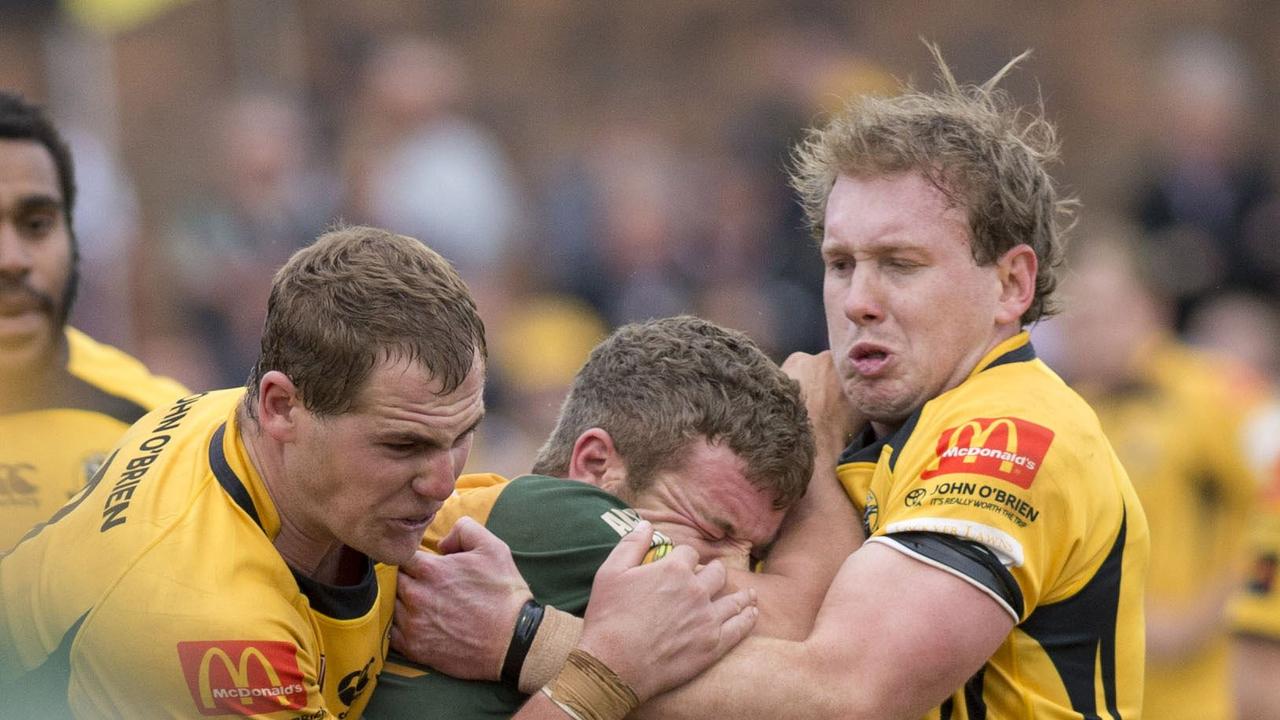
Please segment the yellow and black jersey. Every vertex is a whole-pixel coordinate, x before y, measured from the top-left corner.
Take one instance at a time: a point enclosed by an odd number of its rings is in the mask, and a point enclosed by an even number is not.
[[[1248,541],[1248,556],[1251,564],[1243,586],[1234,598],[1229,608],[1231,631],[1237,634],[1261,638],[1280,643],[1280,569],[1280,473],[1272,477],[1269,487],[1264,493],[1261,508],[1253,519]]]
[[[1143,586],[1149,548],[1147,524],[1138,498],[1088,405],[1037,358],[1024,332],[993,348],[962,384],[928,402],[891,435],[877,439],[867,434],[845,451],[837,474],[862,514],[869,543],[879,543],[963,579],[989,595],[1008,612],[1016,626],[982,669],[928,717],[932,720],[995,718],[1138,718],[1141,711],[1144,655]]]
[[[368,700],[385,655],[394,602],[395,568],[368,562],[360,584],[340,587],[323,585],[293,571],[272,546],[281,520],[240,439],[236,411],[243,389],[189,396],[150,414],[132,427],[86,488],[0,560],[0,697],[5,711],[23,717],[148,718],[218,716],[289,718],[357,717]]]
[[[1097,392],[1084,383],[1078,387],[1095,411],[1127,471],[1146,512],[1153,541],[1146,593],[1149,604],[1171,614],[1190,608],[1206,590],[1206,580],[1230,581],[1239,575],[1244,556],[1243,541],[1260,483],[1259,476],[1267,454],[1274,458],[1275,436],[1271,437],[1271,452],[1259,445],[1267,439],[1251,431],[1253,415],[1264,408],[1266,393],[1235,364],[1177,344],[1170,338],[1158,338],[1148,345],[1135,360],[1136,380],[1123,387]],[[1169,660],[1147,659],[1145,710],[1150,717],[1172,720],[1224,720],[1233,717],[1226,621],[1221,628],[1191,655]]]
[[[82,333],[69,327],[65,330],[68,348],[67,377],[53,396],[45,397],[39,406],[0,415],[0,553],[10,548],[33,526],[49,518],[89,480],[127,428],[147,413],[188,393],[182,386],[171,380],[151,375],[141,363],[117,349],[96,342]]]

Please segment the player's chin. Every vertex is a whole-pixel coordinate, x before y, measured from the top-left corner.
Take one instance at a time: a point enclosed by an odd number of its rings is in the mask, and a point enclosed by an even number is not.
[[[421,538],[413,539],[406,539],[388,540],[381,543],[371,552],[365,552],[373,561],[388,565],[402,565],[411,559],[420,546]]]

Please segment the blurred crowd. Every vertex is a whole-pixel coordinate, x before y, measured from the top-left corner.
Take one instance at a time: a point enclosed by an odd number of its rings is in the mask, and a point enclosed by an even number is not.
[[[10,82],[49,102],[71,134],[85,192],[76,220],[87,266],[75,322],[95,336],[134,351],[152,366],[198,388],[241,384],[254,358],[270,274],[289,254],[335,222],[374,224],[420,238],[454,262],[477,293],[495,342],[489,422],[472,466],[516,472],[543,436],[567,381],[590,347],[610,328],[630,320],[689,311],[749,333],[776,358],[825,346],[816,255],[785,182],[788,153],[806,129],[851,94],[895,91],[926,55],[914,37],[907,51],[882,52],[909,17],[890,2],[871,14],[836,3],[670,3],[607,9],[568,1],[521,4],[373,3],[355,10],[338,3],[256,4],[207,1],[179,3],[131,28],[96,28],[38,2],[0,31],[35,53]],[[983,13],[934,18],[934,33],[961,72],[983,78],[1018,50],[1035,47],[1030,73],[1014,78],[1012,89],[1062,115],[1067,178],[1088,209],[1128,216],[1165,256],[1177,330],[1244,356],[1265,373],[1276,368],[1274,304],[1280,258],[1270,238],[1280,219],[1267,152],[1252,133],[1266,95],[1246,42],[1200,24],[1139,33],[1127,12],[1087,3],[1062,19],[1041,8],[1007,20],[1018,32],[997,42]],[[1096,48],[1073,46],[1039,28],[1044,22],[1086,22],[1111,20],[1149,55],[1143,77],[1134,77],[1122,54],[1098,60]],[[1112,83],[1146,82],[1124,108],[1106,105],[1114,86],[1083,90],[1099,71],[1115,71]],[[114,69],[89,74],[54,55],[105,58]],[[1108,125],[1098,118],[1110,110],[1146,122]],[[1230,29],[1232,14],[1206,18]]]
[[[1219,551],[1239,555],[1244,516],[1258,488],[1276,473],[1268,389],[1280,376],[1280,207],[1275,164],[1278,142],[1264,121],[1280,99],[1272,40],[1280,12],[1244,2],[1129,4],[981,4],[920,19],[915,4],[807,2],[509,3],[255,3],[190,0],[130,26],[96,27],[50,2],[0,2],[0,81],[50,105],[71,139],[82,191],[75,222],[84,257],[75,325],[197,389],[242,385],[255,358],[271,274],[286,257],[336,222],[371,224],[419,238],[454,262],[477,295],[491,338],[489,413],[469,467],[513,475],[524,472],[554,419],[567,384],[591,347],[621,322],[689,312],[746,332],[775,358],[825,347],[820,265],[784,177],[790,148],[844,96],[891,92],[928,66],[918,35],[938,42],[965,82],[985,78],[1024,48],[1036,52],[1009,85],[1020,101],[1044,103],[1063,131],[1066,183],[1083,204],[1067,301],[1080,307],[1034,329],[1040,353],[1070,381],[1093,390],[1117,436],[1127,434],[1125,392],[1159,383],[1161,370],[1133,360],[1164,344],[1207,347],[1227,398],[1240,401],[1238,434],[1247,436],[1248,486],[1204,484],[1202,495],[1179,499],[1221,519]],[[1190,609],[1188,580],[1169,578],[1169,613],[1217,620],[1228,592],[1214,588],[1204,607]],[[1192,442],[1170,427],[1164,435],[1116,443],[1127,465],[1142,466],[1142,451]],[[1198,642],[1171,624],[1163,648],[1173,656]],[[1090,250],[1091,239],[1106,237],[1122,249]],[[1157,556],[1161,533],[1178,534],[1152,521]],[[1220,582],[1235,582],[1234,559]]]

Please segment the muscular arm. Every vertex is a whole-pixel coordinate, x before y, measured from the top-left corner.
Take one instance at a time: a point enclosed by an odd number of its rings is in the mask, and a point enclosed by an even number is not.
[[[814,470],[806,495],[788,512],[777,541],[765,561],[763,574],[732,570],[728,581],[732,588],[753,588],[757,592],[760,614],[754,634],[799,641],[809,635],[823,598],[844,561],[864,540],[857,514],[834,470],[850,436],[864,424],[845,398],[828,352],[817,355],[792,354],[782,368],[801,384],[814,431],[815,447]]]
[[[1256,636],[1237,636],[1234,641],[1234,654],[1235,666],[1238,670],[1236,674],[1236,709],[1239,717],[1251,720],[1280,720],[1280,686],[1274,679],[1280,674],[1280,641]]]
[[[853,506],[846,496],[835,475],[838,453],[820,452],[816,458],[814,475],[805,496],[788,514],[776,542],[764,564],[764,573],[730,570],[729,589],[754,588],[757,593],[760,616],[753,634],[769,637],[797,640],[805,638],[813,628],[814,620],[830,585],[845,560],[863,542],[863,534]]]
[[[890,720],[918,718],[940,703],[981,667],[1012,629],[1013,620],[996,601],[959,578],[877,543],[856,551],[845,562],[824,601],[811,636],[801,642],[751,637],[693,682],[642,707],[639,717],[658,718],[733,717],[740,720],[792,717]]]

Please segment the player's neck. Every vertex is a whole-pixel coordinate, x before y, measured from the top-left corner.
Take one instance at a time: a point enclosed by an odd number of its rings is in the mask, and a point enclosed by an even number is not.
[[[65,341],[47,355],[23,366],[6,370],[0,368],[0,415],[64,405],[71,386],[71,377],[67,367],[67,352]]]
[[[299,510],[308,499],[291,486],[285,472],[279,450],[267,442],[257,423],[244,417],[241,409],[240,433],[249,458],[263,483],[280,519],[280,528],[272,543],[289,566],[311,579],[331,585],[346,584],[350,563],[344,563],[343,545],[334,538],[321,538],[306,530],[299,518]]]

